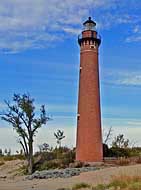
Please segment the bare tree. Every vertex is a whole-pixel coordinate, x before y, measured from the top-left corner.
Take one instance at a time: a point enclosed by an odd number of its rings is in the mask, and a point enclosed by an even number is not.
[[[55,138],[56,136],[57,143],[59,146],[60,148],[61,146],[61,142],[64,137],[65,139],[64,132],[64,131],[59,130],[55,133],[54,134]]]
[[[113,129],[112,131],[112,127],[110,127],[107,133],[105,133],[104,145],[105,144],[107,144],[109,140],[111,140]]]
[[[30,95],[26,94],[21,95],[17,94],[14,94],[13,99],[13,103],[12,105],[9,101],[5,101],[5,103],[7,106],[7,110],[1,114],[1,119],[11,124],[12,124],[13,128],[17,133],[19,137],[19,143],[20,143],[22,147],[26,158],[28,162],[28,172],[30,175],[33,171],[33,141],[36,133],[39,128],[46,123],[49,119],[50,118],[46,116],[45,106],[43,105],[41,106],[40,111],[40,115],[36,117],[34,116],[36,115],[34,103],[34,99],[31,98]]]
[[[3,155],[3,151],[0,147],[0,156],[2,156]]]
[[[115,137],[112,143],[112,147],[119,148],[128,148],[129,144],[129,139],[124,139],[124,135],[123,134],[119,134],[119,135]]]

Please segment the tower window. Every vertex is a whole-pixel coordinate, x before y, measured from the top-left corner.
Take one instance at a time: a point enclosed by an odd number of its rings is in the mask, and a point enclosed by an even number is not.
[[[94,45],[91,45],[90,48],[93,49],[95,48]]]
[[[79,122],[80,116],[80,114],[77,114],[77,118]]]
[[[94,44],[90,46],[90,48],[95,49],[96,49],[97,45],[96,47],[96,43],[94,43]]]

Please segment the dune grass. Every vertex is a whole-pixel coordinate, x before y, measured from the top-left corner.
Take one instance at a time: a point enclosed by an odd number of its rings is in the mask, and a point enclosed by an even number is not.
[[[72,190],[76,190],[88,188],[92,187],[88,184],[84,183],[77,183],[79,184],[75,184],[72,188]]]
[[[115,190],[141,190],[141,176],[121,176],[117,177],[114,177],[111,183],[107,185],[103,185],[101,184],[95,187],[92,187],[92,190],[112,190],[110,189]]]
[[[84,183],[80,183],[73,186],[71,190],[75,190],[84,189],[86,188],[90,190],[141,190],[141,176],[120,176],[118,177],[114,177],[111,182],[112,183],[106,184],[100,184],[95,187],[92,186],[88,184]]]

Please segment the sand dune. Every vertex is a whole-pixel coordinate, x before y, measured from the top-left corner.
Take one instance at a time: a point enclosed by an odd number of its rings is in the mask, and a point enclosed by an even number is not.
[[[22,161],[8,161],[10,162],[6,162],[6,164],[2,166],[0,166],[0,190],[32,190],[30,189],[39,190],[56,190],[57,188],[66,187],[72,187],[74,184],[84,182],[89,184],[96,185],[100,183],[107,183],[111,180],[112,176],[125,175],[137,175],[141,176],[141,164],[137,165],[128,166],[116,167],[112,167],[90,172],[82,173],[78,176],[75,176],[71,178],[63,179],[41,179],[39,180],[35,179],[30,181],[30,180],[25,179],[25,176],[22,176],[16,175],[17,169],[22,165]]]

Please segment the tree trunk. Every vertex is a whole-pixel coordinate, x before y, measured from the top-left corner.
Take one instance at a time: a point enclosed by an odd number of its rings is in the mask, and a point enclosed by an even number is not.
[[[28,164],[28,174],[31,175],[33,171],[33,159],[30,155],[29,157]]]
[[[28,162],[28,173],[29,175],[33,173],[33,140],[30,140],[29,145],[29,149]]]

